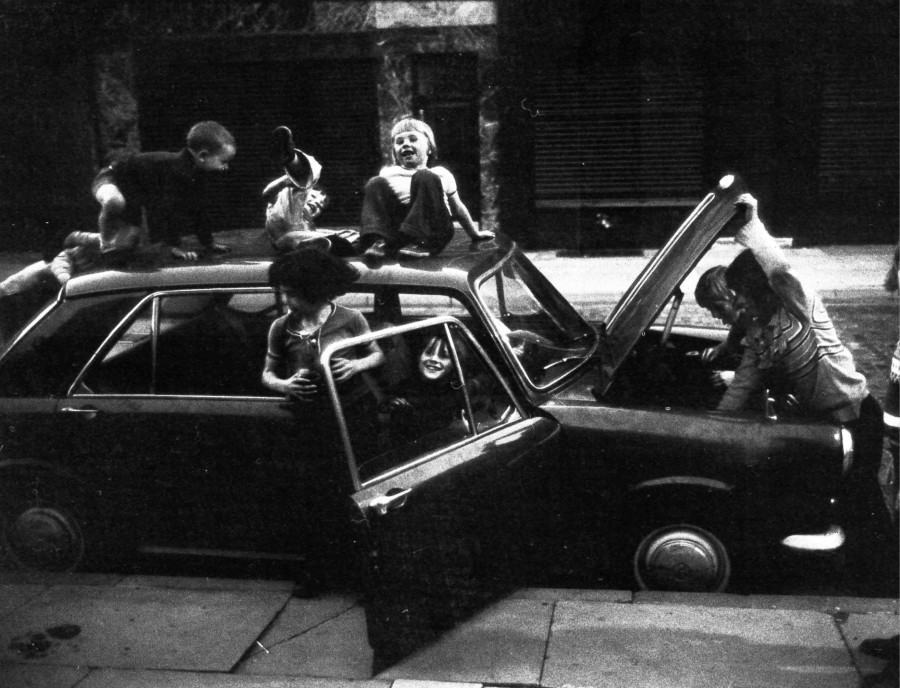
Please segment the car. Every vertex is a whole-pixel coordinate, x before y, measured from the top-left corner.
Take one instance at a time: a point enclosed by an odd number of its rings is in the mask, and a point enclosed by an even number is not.
[[[845,539],[838,503],[855,454],[847,428],[792,414],[773,399],[767,408],[739,415],[709,411],[720,390],[696,353],[724,338],[724,331],[678,323],[684,280],[735,216],[735,200],[745,189],[739,177],[727,176],[706,196],[649,262],[603,323],[589,323],[507,237],[476,243],[455,242],[437,257],[372,265],[351,256],[362,277],[339,301],[364,313],[372,333],[332,345],[320,353],[325,382],[316,412],[271,393],[260,383],[269,325],[286,307],[266,280],[271,257],[237,255],[189,264],[138,266],[76,275],[9,343],[0,356],[0,541],[7,563],[27,568],[66,571],[131,551],[301,558],[311,553],[310,519],[323,498],[348,531],[368,601],[367,612],[375,638],[392,631],[391,647],[402,647],[397,628],[443,628],[484,599],[511,585],[618,583],[644,589],[718,592],[757,575],[757,559],[788,551],[815,556],[839,550]],[[387,361],[366,378],[367,405],[346,397],[330,376],[329,360],[371,339],[379,342]],[[440,341],[450,378],[434,386],[423,385],[420,355]],[[452,588],[454,603],[439,610],[422,602]]]

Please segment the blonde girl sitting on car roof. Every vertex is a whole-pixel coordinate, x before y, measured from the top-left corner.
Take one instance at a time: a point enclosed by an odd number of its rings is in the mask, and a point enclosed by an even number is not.
[[[452,173],[442,166],[429,167],[437,157],[437,148],[433,131],[427,123],[411,117],[404,117],[392,127],[390,142],[393,164],[383,167],[377,176],[370,179],[365,185],[360,234],[361,242],[367,246],[365,258],[378,260],[390,256],[425,257],[439,253],[450,241],[454,233],[453,220],[457,220],[473,240],[492,239],[495,233],[476,228],[469,212],[459,195],[456,181]]]

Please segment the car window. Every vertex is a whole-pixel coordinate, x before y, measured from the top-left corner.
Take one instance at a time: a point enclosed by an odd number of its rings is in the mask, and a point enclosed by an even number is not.
[[[483,359],[463,329],[453,324],[445,323],[380,334],[377,340],[386,357],[385,365],[371,372],[369,383],[377,402],[375,419],[361,420],[347,417],[347,428],[357,467],[359,480],[363,483],[401,468],[427,456],[519,417],[514,403],[501,383]],[[348,405],[341,399],[346,417]]]
[[[249,292],[214,290],[160,295],[146,301],[116,337],[110,341],[83,376],[79,393],[242,396],[273,396],[262,386],[261,376],[267,344],[268,327],[278,312],[275,294],[266,289]]]
[[[72,299],[57,305],[8,351],[0,367],[0,392],[6,396],[60,396],[68,389],[77,374],[103,341],[145,294],[142,292]]]
[[[401,310],[404,316],[410,318],[426,318],[445,315],[461,318],[469,318],[469,312],[465,305],[454,295],[438,293],[401,293],[399,297]]]
[[[596,346],[597,336],[595,331],[558,293],[536,269],[528,263],[510,260],[478,286],[479,297],[491,316],[494,325],[511,352],[515,361],[530,382],[537,387],[548,387],[588,359]]]

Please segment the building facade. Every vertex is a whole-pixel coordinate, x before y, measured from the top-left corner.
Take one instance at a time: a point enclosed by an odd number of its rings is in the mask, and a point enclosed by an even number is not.
[[[203,119],[218,119],[236,134],[239,154],[214,205],[222,229],[263,225],[262,187],[278,173],[267,156],[269,134],[276,125],[291,126],[298,145],[324,163],[322,182],[332,200],[322,223],[353,226],[358,220],[363,183],[387,160],[387,137],[392,121],[405,112],[424,118],[434,126],[442,162],[456,173],[463,200],[483,226],[505,231],[527,245],[584,249],[628,245],[655,246],[721,173],[741,173],[760,198],[778,233],[811,243],[896,241],[898,180],[897,3],[878,0],[799,0],[793,3],[756,3],[749,0],[674,0],[664,3],[630,0],[401,0],[187,1],[95,0],[87,2],[0,0],[0,248],[34,248],[64,230],[90,228],[96,212],[88,187],[97,167],[130,150],[178,150],[191,123]]]

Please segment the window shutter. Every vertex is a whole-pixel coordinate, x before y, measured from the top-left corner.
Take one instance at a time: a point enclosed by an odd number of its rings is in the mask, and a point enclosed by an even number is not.
[[[595,205],[599,206],[672,204],[696,196],[702,188],[703,133],[703,91],[699,74],[683,71],[642,76],[633,71],[601,73],[582,73],[570,69],[552,73],[538,74],[534,84],[534,100],[528,99],[522,105],[532,113],[535,129],[535,193],[537,206],[572,205]]]
[[[883,194],[893,197],[896,193],[898,176],[898,98],[897,83],[887,77],[874,59],[871,64],[849,64],[845,61],[833,60],[823,79],[822,112],[818,177],[821,195],[852,197],[861,192]]]

